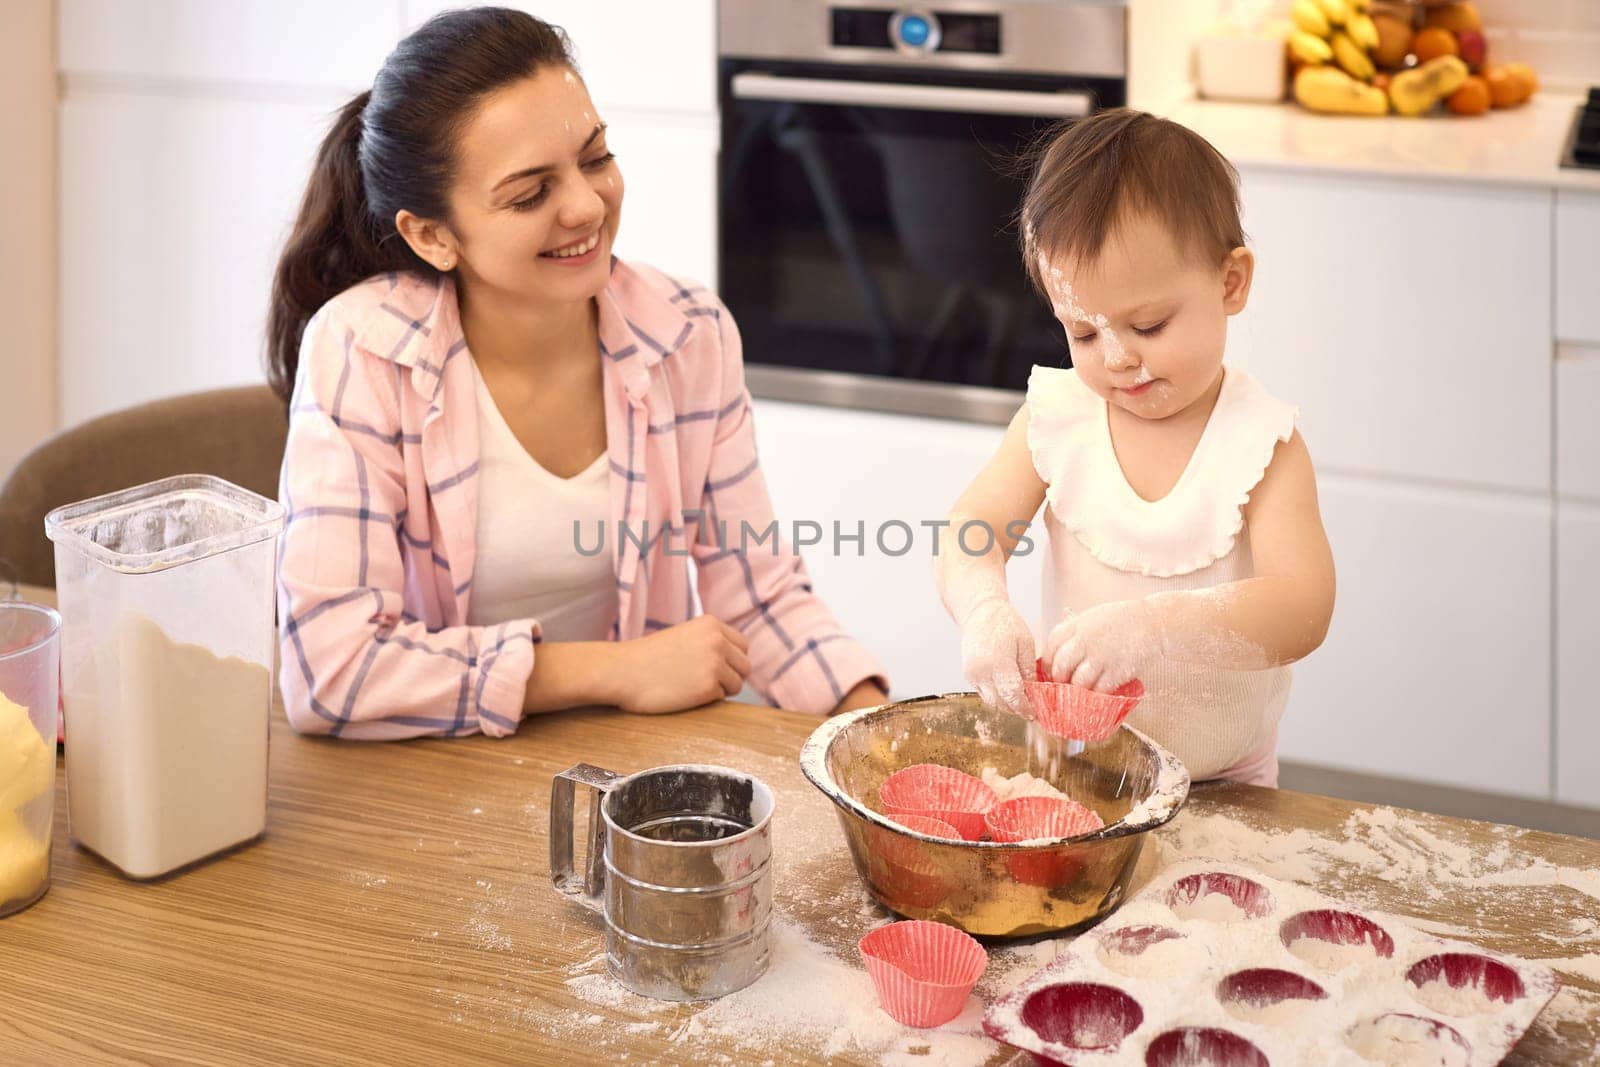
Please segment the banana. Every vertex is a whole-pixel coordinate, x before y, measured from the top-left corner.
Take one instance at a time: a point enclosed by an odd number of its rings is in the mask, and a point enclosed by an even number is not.
[[[1329,66],[1306,66],[1299,71],[1294,82],[1294,97],[1300,104],[1313,111],[1357,115],[1382,115],[1388,112],[1388,99],[1382,90],[1358,81],[1339,69]]]
[[[1368,52],[1377,48],[1380,41],[1377,26],[1369,14],[1357,13],[1351,16],[1345,26],[1345,30],[1360,48]]]
[[[1315,65],[1329,62],[1334,58],[1334,54],[1328,42],[1322,38],[1297,29],[1288,37],[1288,46],[1291,54],[1295,59]]]
[[[1294,0],[1291,10],[1291,15],[1297,29],[1318,38],[1327,38],[1333,30],[1331,24],[1316,0]]]
[[[1370,12],[1371,4],[1371,0],[1349,0],[1349,6],[1352,12],[1358,14],[1366,14]]]
[[[1335,27],[1342,26],[1349,17],[1350,9],[1347,0],[1315,0],[1331,25]]]
[[[1375,73],[1375,67],[1365,51],[1344,31],[1336,31],[1330,42],[1333,55],[1338,65],[1354,78],[1363,82],[1369,81]]]

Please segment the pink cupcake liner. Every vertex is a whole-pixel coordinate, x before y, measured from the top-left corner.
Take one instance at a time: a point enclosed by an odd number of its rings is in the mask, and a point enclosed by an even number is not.
[[[958,1016],[987,964],[987,953],[976,940],[956,928],[935,922],[913,920],[893,923],[871,931],[859,941],[859,949],[885,1011],[899,1023],[925,1029],[941,1025]]]
[[[898,821],[903,816],[921,816],[939,819],[954,827],[964,840],[978,841],[984,833],[984,814],[999,800],[994,790],[981,780],[958,770],[934,764],[916,764],[891,774],[880,786],[879,799],[886,815]]]
[[[946,896],[950,886],[942,868],[932,860],[925,843],[881,827],[870,827],[868,834],[869,867],[873,879],[889,897],[914,908],[931,908]],[[949,822],[928,816],[903,815],[894,817],[906,829],[952,841],[963,841],[961,835]]]
[[[1096,742],[1109,738],[1138,704],[1146,692],[1141,681],[1134,679],[1109,693],[1067,683],[1049,680],[1041,660],[1036,662],[1036,679],[1023,683],[1034,721],[1052,734],[1077,740]]]
[[[1075,837],[1102,828],[1104,822],[1094,811],[1074,801],[1048,797],[1033,796],[1017,798],[997,805],[986,814],[986,827],[995,841],[1013,842],[1047,838],[1064,838]],[[1048,887],[1057,887],[1073,881],[1083,869],[1082,860],[1057,848],[1007,856],[1007,866],[1013,877],[1026,884]]]

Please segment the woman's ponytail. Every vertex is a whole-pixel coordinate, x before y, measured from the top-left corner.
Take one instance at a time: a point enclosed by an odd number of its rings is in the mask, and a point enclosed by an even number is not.
[[[375,274],[416,265],[403,242],[380,242],[369,207],[360,162],[362,115],[372,94],[367,90],[343,106],[318,151],[311,176],[292,231],[281,254],[274,277],[267,326],[267,370],[269,386],[287,403],[294,385],[302,333],[308,321],[324,303],[347,288]]]

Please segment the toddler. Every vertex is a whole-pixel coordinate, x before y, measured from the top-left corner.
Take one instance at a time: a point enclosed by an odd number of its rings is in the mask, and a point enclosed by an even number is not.
[[[1227,319],[1246,308],[1255,263],[1242,235],[1235,170],[1204,140],[1181,125],[1119,108],[1075,122],[1040,151],[1020,215],[1025,267],[1066,331],[1073,368],[1033,367],[1024,402],[995,454],[951,511],[950,531],[979,520],[996,535],[986,554],[970,555],[954,537],[938,552],[940,596],[961,629],[964,673],[988,704],[1026,714],[1022,678],[1031,677],[1038,654],[1053,679],[1109,691],[1137,676],[1147,692],[1128,722],[1180,756],[1196,781],[1216,777],[1275,786],[1277,727],[1288,695],[1291,663],[1316,649],[1327,632],[1334,599],[1334,567],[1319,513],[1314,471],[1292,407],[1275,398],[1244,370],[1224,363]],[[1048,542],[1043,651],[1006,594],[1005,563],[1042,502]]]

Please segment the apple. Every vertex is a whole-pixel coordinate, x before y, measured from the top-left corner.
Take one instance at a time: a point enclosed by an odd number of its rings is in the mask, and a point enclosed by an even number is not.
[[[1487,41],[1482,32],[1475,30],[1466,30],[1458,33],[1457,38],[1461,57],[1473,71],[1478,71],[1487,58],[1488,49]]]

